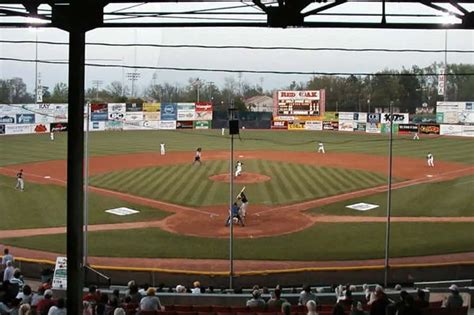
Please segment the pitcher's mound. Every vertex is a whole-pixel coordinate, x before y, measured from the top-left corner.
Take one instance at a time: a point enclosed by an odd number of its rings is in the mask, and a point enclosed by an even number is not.
[[[234,177],[234,183],[239,183],[246,184],[263,182],[267,181],[271,179],[271,177],[264,175],[256,173],[242,172],[241,176]],[[213,175],[208,178],[214,181],[226,182],[226,183],[230,182],[230,178],[229,174],[220,174],[216,175]]]

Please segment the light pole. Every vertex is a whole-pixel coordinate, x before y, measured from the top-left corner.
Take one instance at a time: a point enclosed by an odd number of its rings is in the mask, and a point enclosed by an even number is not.
[[[129,81],[130,79],[131,83],[131,97],[134,97],[135,95],[135,81],[137,81],[139,79],[140,75],[140,73],[136,72],[136,69],[135,72],[128,72],[126,75]]]
[[[444,86],[443,97],[443,101],[447,101],[447,75],[448,71],[447,56],[447,50],[448,32],[446,28],[445,31],[445,38],[444,57]]]
[[[386,288],[388,283],[389,269],[389,257],[390,235],[391,206],[392,179],[392,169],[393,161],[392,157],[393,147],[393,101],[391,101],[389,107],[389,117],[390,117],[389,121],[390,125],[389,140],[389,155],[388,178],[387,203],[386,233],[385,244],[385,252],[384,275],[384,285]]]
[[[230,265],[229,282],[229,288],[232,289],[233,287],[234,263],[233,252],[233,213],[232,211],[234,199],[234,179],[233,168],[234,158],[233,160],[234,152],[234,134],[238,134],[239,130],[238,124],[238,120],[235,119],[235,109],[233,100],[231,100],[229,108],[229,124],[230,144],[230,151],[229,174],[230,182],[229,189],[229,209],[230,213],[229,215],[230,221],[229,244],[229,261]]]
[[[92,83],[94,87],[95,85],[96,93],[96,99],[98,102],[99,98],[98,95],[99,91],[99,87],[103,84],[103,81],[101,80],[93,80]]]

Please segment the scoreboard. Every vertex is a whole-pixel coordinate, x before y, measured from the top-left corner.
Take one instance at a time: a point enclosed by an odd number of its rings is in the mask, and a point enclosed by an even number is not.
[[[321,103],[322,99],[321,95],[323,91],[317,90],[311,91],[277,91],[277,115],[287,115],[310,116],[321,116]]]

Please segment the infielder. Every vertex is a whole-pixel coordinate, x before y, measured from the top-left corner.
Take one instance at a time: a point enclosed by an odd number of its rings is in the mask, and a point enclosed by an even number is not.
[[[165,145],[162,141],[160,144],[160,151],[161,155],[165,155]]]
[[[318,149],[318,153],[323,153],[323,154],[325,153],[324,144],[321,142],[319,142]]]
[[[433,155],[429,152],[427,156],[427,163],[429,167],[434,167],[434,159]]]
[[[195,157],[193,162],[192,165],[193,165],[197,162],[199,162],[200,166],[202,164],[201,159],[201,155],[202,149],[199,147],[198,147],[195,153]]]
[[[225,134],[225,128],[222,128],[221,131],[221,135],[224,136]]]
[[[19,189],[24,192],[24,186],[23,173],[23,169],[19,169],[21,170],[16,174],[17,180],[16,187],[14,188]]]
[[[55,132],[50,132],[50,140],[53,141],[54,141],[55,138],[54,133]]]
[[[415,132],[413,138],[413,140],[419,140],[420,139],[418,133],[419,132]]]
[[[235,177],[240,176],[242,171],[242,167],[243,163],[239,161],[237,161],[235,175]]]

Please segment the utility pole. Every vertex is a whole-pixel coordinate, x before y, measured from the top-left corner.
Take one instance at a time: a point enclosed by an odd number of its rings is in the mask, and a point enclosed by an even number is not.
[[[99,96],[98,98],[99,88],[103,83],[103,81],[101,80],[93,80],[92,83],[96,90],[96,99],[98,102]]]

